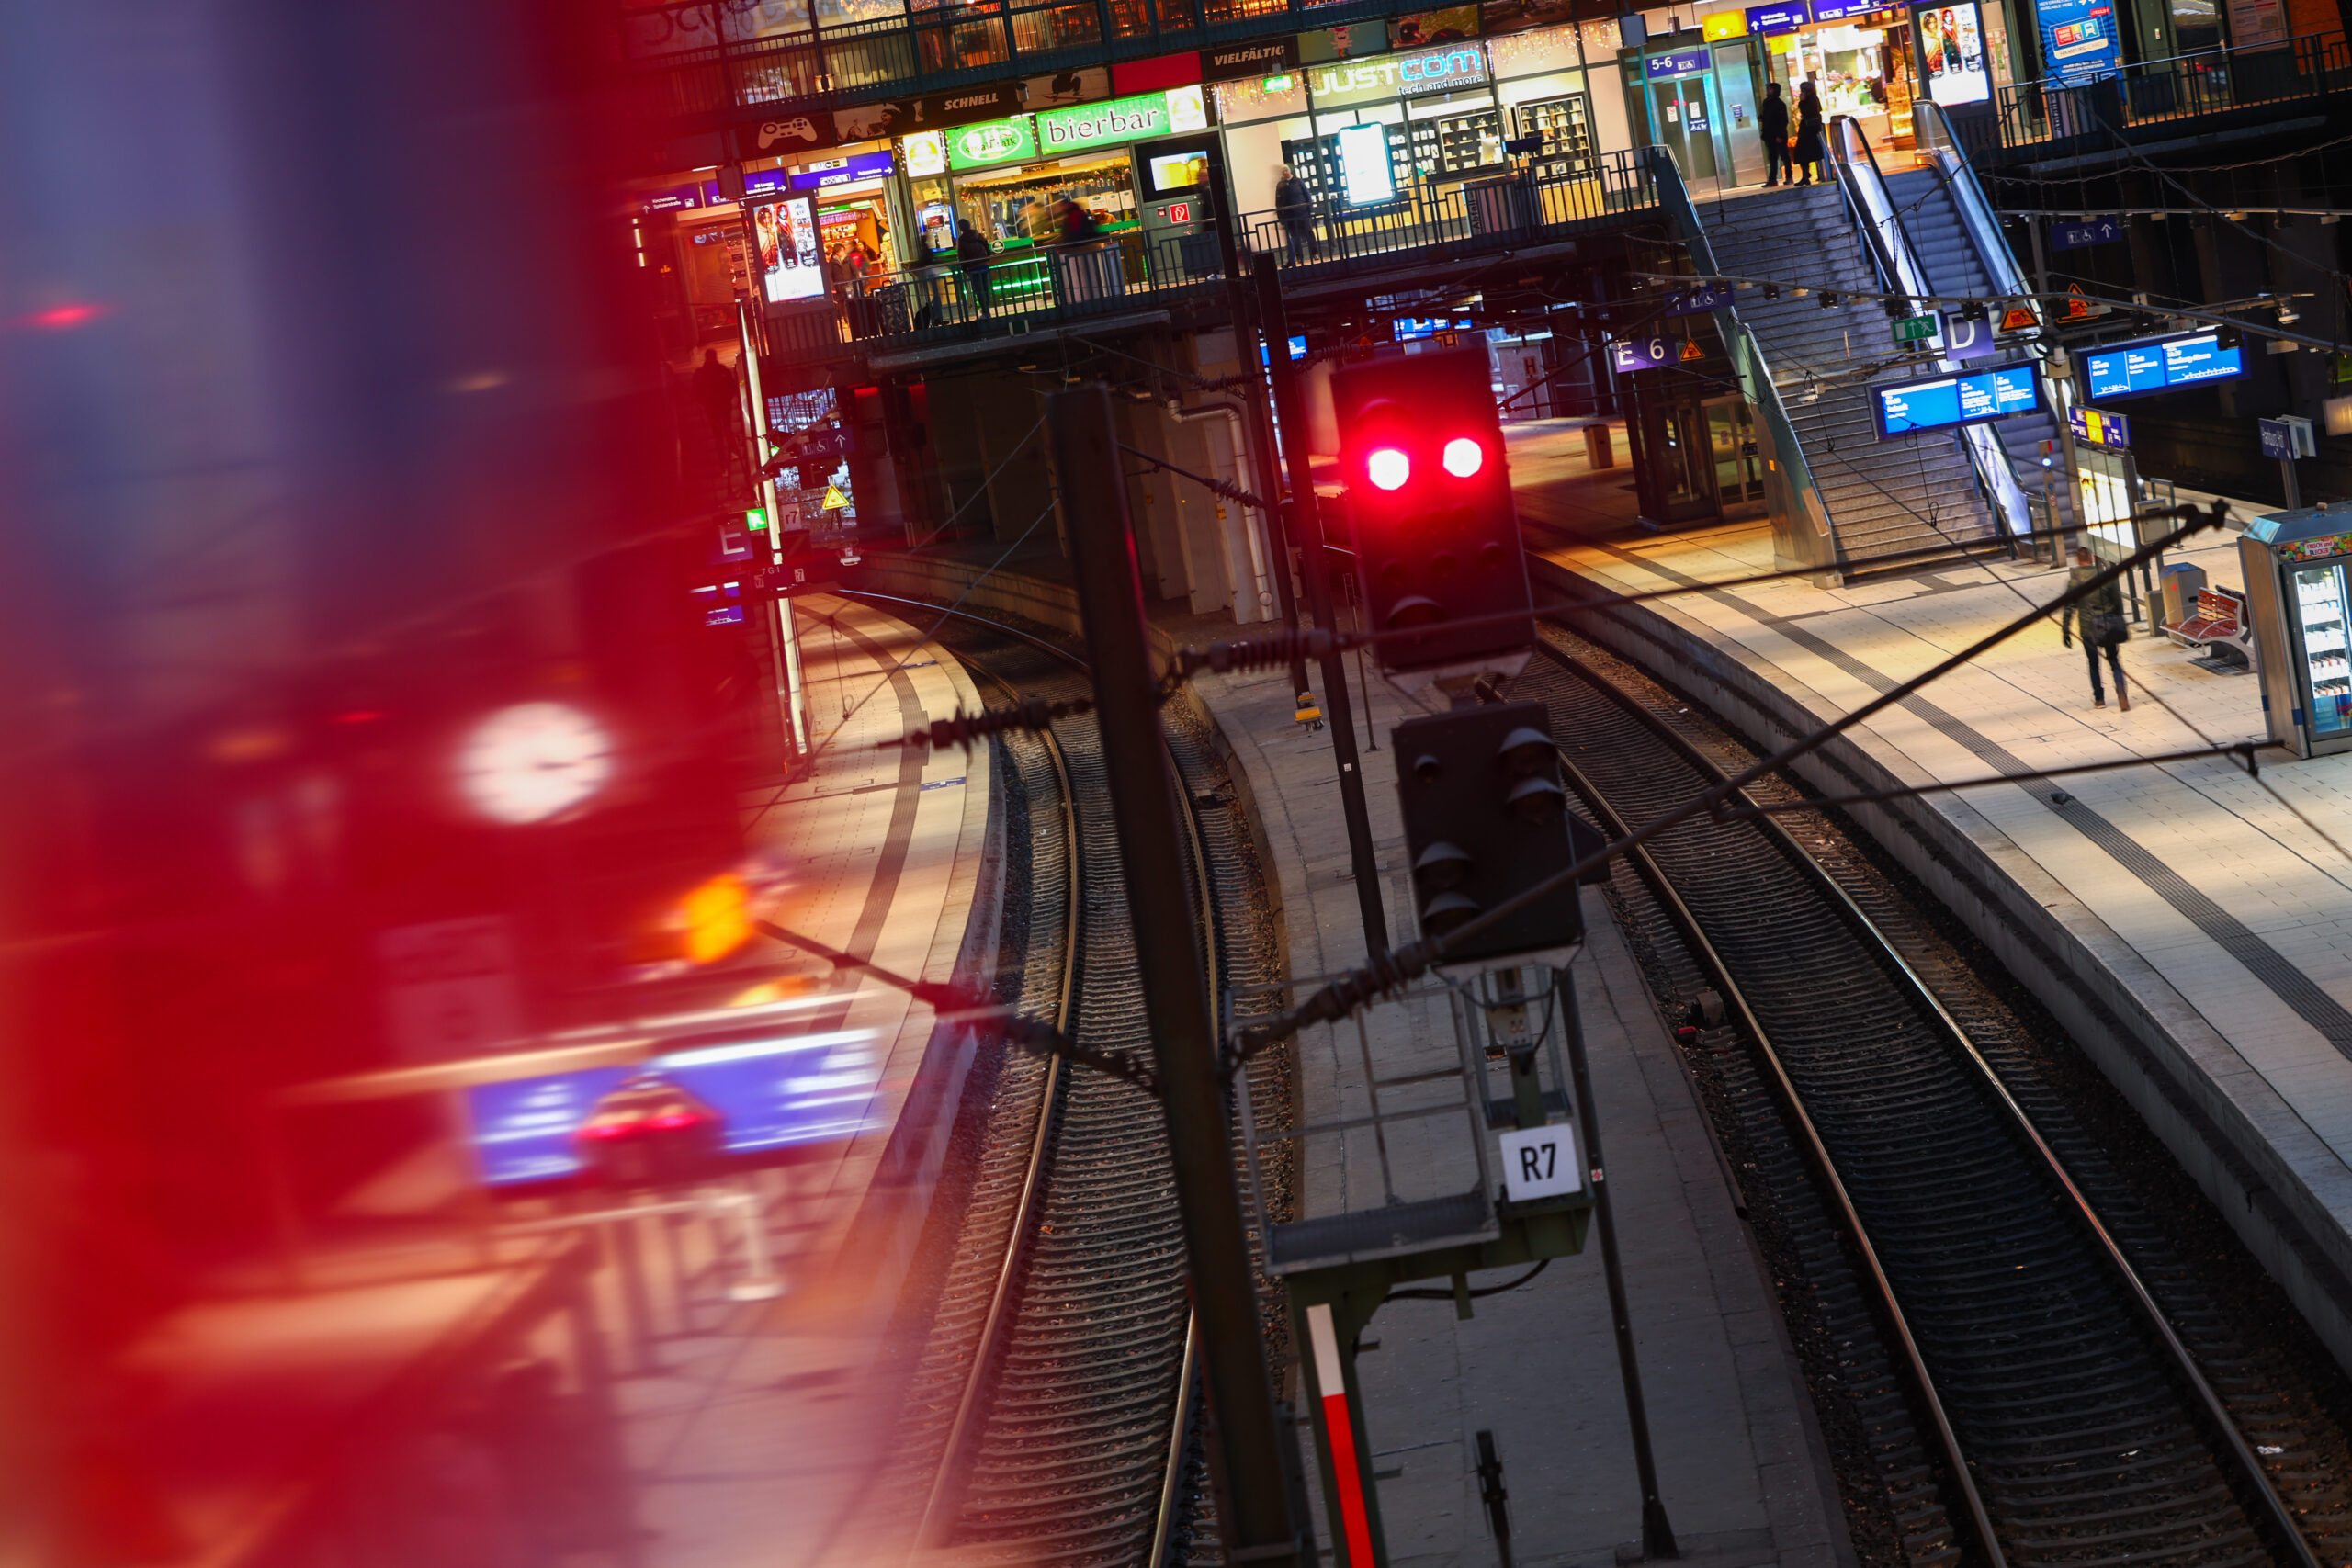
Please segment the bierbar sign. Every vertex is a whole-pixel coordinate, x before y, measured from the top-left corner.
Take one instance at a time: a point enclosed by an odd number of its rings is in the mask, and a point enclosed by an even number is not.
[[[1057,156],[1142,139],[1205,130],[1206,118],[1202,88],[1196,85],[1099,103],[1041,112],[1036,117],[1037,146],[1044,156]]]

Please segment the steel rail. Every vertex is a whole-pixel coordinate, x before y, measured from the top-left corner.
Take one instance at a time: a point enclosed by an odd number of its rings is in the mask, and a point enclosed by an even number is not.
[[[942,1543],[958,1491],[956,1474],[974,1434],[988,1372],[1019,1278],[1018,1264],[1032,1227],[1055,1121],[1055,1103],[1067,1065],[1058,1055],[1050,1059],[1021,1198],[1012,1223],[1006,1253],[959,1402],[948,1443],[933,1483],[916,1539],[917,1548]],[[1170,1429],[1153,1525],[1148,1568],[1164,1568],[1180,1514],[1182,1483],[1193,1431],[1198,1355],[1196,1314],[1188,1309]],[[1062,792],[1062,817],[1069,845],[1069,929],[1055,1025],[1066,1034],[1072,1025],[1073,983],[1079,952],[1078,922],[1086,906],[1082,897],[1083,864],[1070,780],[1058,743],[1047,728],[1038,732],[1047,746]],[[1211,997],[1217,995],[1218,945],[1210,869],[1197,816],[1188,795],[1182,818],[1195,871],[1204,953]],[[1085,661],[1050,641],[958,607],[944,611],[955,618],[1015,640],[1083,672]],[[938,604],[857,589],[842,595],[938,611]],[[1009,681],[967,660],[1017,701],[1023,695]]]
[[[1015,1289],[1019,1262],[1032,1227],[1051,1144],[1056,1108],[1068,1064],[1057,1053],[1048,1057],[1020,1196],[1008,1227],[1008,1242],[937,1471],[931,1484],[914,1539],[916,1550],[942,1544],[957,1491],[956,1483],[973,1432],[988,1371]],[[1039,734],[1059,786],[1061,823],[1068,846],[1067,921],[1054,1018],[1057,1032],[1069,1032],[1079,952],[1078,925],[1082,910],[1083,855],[1076,824],[1070,776],[1058,741],[1048,730]],[[983,666],[965,661],[1017,699],[1021,694],[1010,683]]]
[[[1793,1122],[1807,1155],[1833,1200],[1849,1241],[1868,1270],[1879,1306],[1898,1344],[1917,1396],[1934,1427],[1952,1484],[1963,1505],[1978,1546],[1991,1568],[2006,1568],[2006,1558],[1952,1424],[1889,1278],[1835,1161],[1802,1099],[1777,1047],[1697,919],[1644,843],[1629,852],[1729,1005],[1737,1012],[1763,1058],[1782,1106]],[[1578,794],[1608,820],[1604,827],[1617,837],[1626,837],[1632,829],[1606,795],[1561,748],[1560,762]]]
[[[2229,1410],[2098,1212],[1994,1067],[1930,985],[1834,876],[1747,786],[1739,793],[1754,810],[1738,817],[1756,823],[1885,964],[1972,1066],[2007,1118],[2065,1194],[2075,1216],[2092,1238],[2143,1323],[2164,1347],[2174,1370],[2191,1390],[2216,1448],[2228,1456],[2242,1490],[2258,1501],[2277,1547],[2284,1547],[2299,1568],[2321,1568],[2317,1557]],[[1725,783],[1733,775],[1640,703],[1575,656],[1547,643],[1540,645],[1546,657],[1608,699],[1712,782]],[[1678,895],[1673,893],[1645,846],[1638,852],[1658,887],[1753,1030],[1809,1139],[1815,1134],[1778,1058],[1723,963]],[[1867,1255],[1870,1247],[1849,1206],[1845,1210]],[[1926,1377],[1905,1329],[1905,1348]],[[1587,780],[1584,792],[1598,804],[1605,799]],[[1951,1433],[1939,1403],[1936,1416],[1940,1431]],[[1969,1501],[1984,1519],[1971,1483]],[[1872,1256],[1873,1276],[1886,1285]],[[1847,1202],[1842,1184],[1837,1189],[1841,1207]],[[1887,1305],[1899,1314],[1889,1287]],[[1563,752],[1563,763],[1582,778]]]

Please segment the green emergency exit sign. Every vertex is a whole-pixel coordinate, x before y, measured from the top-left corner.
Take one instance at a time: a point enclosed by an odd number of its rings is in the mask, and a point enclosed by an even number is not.
[[[1908,344],[1923,342],[1935,336],[1939,329],[1939,318],[1931,315],[1916,315],[1896,320],[1893,324],[1894,339],[1899,344]]]

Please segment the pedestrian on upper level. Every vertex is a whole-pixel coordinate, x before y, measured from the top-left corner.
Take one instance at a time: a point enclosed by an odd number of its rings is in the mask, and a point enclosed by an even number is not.
[[[1814,80],[1808,77],[1800,89],[1797,103],[1797,127],[1792,160],[1803,171],[1803,176],[1793,183],[1799,186],[1810,185],[1819,177],[1818,169],[1825,156],[1825,129],[1821,105]]]
[[[1308,187],[1291,166],[1283,165],[1280,170],[1274,195],[1275,212],[1285,233],[1288,262],[1297,265],[1303,256],[1320,261],[1320,245],[1315,232],[1313,197]]]
[[[1788,177],[1790,171],[1790,143],[1788,110],[1778,81],[1767,85],[1765,100],[1758,107],[1758,123],[1767,159],[1767,188],[1777,186]]]

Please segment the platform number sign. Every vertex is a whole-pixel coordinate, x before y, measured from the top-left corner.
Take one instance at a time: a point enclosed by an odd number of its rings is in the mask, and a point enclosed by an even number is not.
[[[1586,1183],[1572,1125],[1563,1123],[1533,1128],[1509,1130],[1499,1135],[1505,1190],[1508,1200],[1517,1203],[1581,1192]]]

